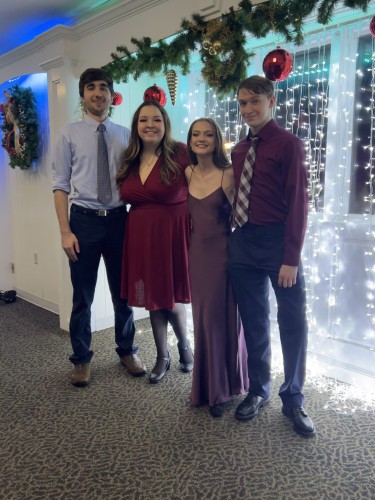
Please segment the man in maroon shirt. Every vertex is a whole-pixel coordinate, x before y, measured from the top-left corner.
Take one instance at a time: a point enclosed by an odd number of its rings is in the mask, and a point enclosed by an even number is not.
[[[305,376],[308,327],[306,317],[306,300],[305,285],[300,258],[306,227],[308,207],[307,190],[307,177],[305,151],[302,141],[290,132],[278,126],[271,116],[275,101],[273,82],[261,76],[251,76],[240,83],[237,92],[240,112],[249,129],[248,135],[233,148],[232,159],[238,203],[241,176],[251,143],[255,136],[255,163],[253,167],[250,192],[246,194],[247,202],[243,208],[244,219],[237,218],[236,228],[229,239],[229,273],[236,297],[244,329],[248,353],[248,369],[250,381],[249,394],[236,410],[236,419],[249,420],[257,415],[260,408],[268,404],[270,391],[270,364],[271,360],[269,306],[269,284],[270,280],[275,293],[278,307],[277,315],[284,362],[284,381],[280,388],[279,395],[282,401],[282,411],[293,423],[293,430],[304,436],[315,436],[315,426],[303,409],[304,398],[302,392]],[[239,207],[235,203],[235,217]]]

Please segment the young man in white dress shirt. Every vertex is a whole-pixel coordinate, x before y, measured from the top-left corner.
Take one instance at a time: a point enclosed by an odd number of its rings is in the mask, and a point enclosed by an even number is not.
[[[79,92],[86,115],[81,121],[67,125],[58,131],[53,151],[52,160],[54,201],[60,229],[62,246],[69,260],[73,290],[73,304],[70,322],[70,335],[73,353],[69,358],[74,366],[71,381],[74,386],[81,387],[89,385],[91,376],[91,361],[93,354],[91,348],[91,307],[94,296],[100,259],[103,256],[115,314],[115,334],[116,350],[121,362],[132,376],[143,376],[147,371],[137,354],[137,348],[133,345],[135,332],[132,309],[120,295],[123,238],[127,210],[119,197],[115,179],[120,163],[121,155],[128,143],[130,131],[126,128],[110,121],[108,115],[114,92],[112,79],[101,69],[89,68],[81,74],[79,82]],[[107,202],[103,203],[98,200],[98,185],[97,172],[99,123],[105,126],[104,135],[107,146],[110,177],[110,185]]]

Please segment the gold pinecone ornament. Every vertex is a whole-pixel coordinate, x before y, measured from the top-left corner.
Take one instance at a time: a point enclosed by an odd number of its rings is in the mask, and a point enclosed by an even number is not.
[[[178,80],[178,77],[175,71],[175,70],[172,69],[165,72],[168,87],[172,105],[175,105],[176,96]]]

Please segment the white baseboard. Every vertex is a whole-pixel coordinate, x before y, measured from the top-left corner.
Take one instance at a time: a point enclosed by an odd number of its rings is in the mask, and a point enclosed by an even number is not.
[[[57,304],[42,298],[29,293],[22,290],[17,289],[17,296],[35,305],[47,310],[56,314],[59,314],[59,305]]]

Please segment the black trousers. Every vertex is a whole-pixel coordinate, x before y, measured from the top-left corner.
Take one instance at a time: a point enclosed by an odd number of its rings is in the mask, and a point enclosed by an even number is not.
[[[278,310],[277,314],[284,365],[284,381],[280,388],[279,394],[284,404],[291,407],[303,405],[304,399],[302,392],[305,376],[308,327],[306,317],[306,299],[305,284],[302,267],[298,268],[297,283],[290,288],[286,288],[278,286],[278,277],[283,258],[284,246],[284,225],[260,226],[247,223],[242,228],[238,228],[230,235],[229,242],[228,270],[243,324],[248,354],[248,370],[250,382],[250,394],[268,397],[270,392],[271,368],[269,285],[271,283],[276,295]]]
[[[78,239],[80,250],[77,262],[70,262],[71,279],[73,287],[73,304],[70,322],[70,335],[73,353],[70,359],[73,364],[89,363],[93,355],[91,348],[92,335],[91,330],[91,307],[94,297],[98,270],[101,256],[103,256],[114,310],[116,351],[120,357],[137,352],[137,348],[133,346],[135,331],[132,308],[128,306],[127,301],[120,297],[122,257],[126,212],[125,208],[112,210],[107,216],[98,216],[97,212],[72,205],[70,216],[70,223],[71,229]]]

